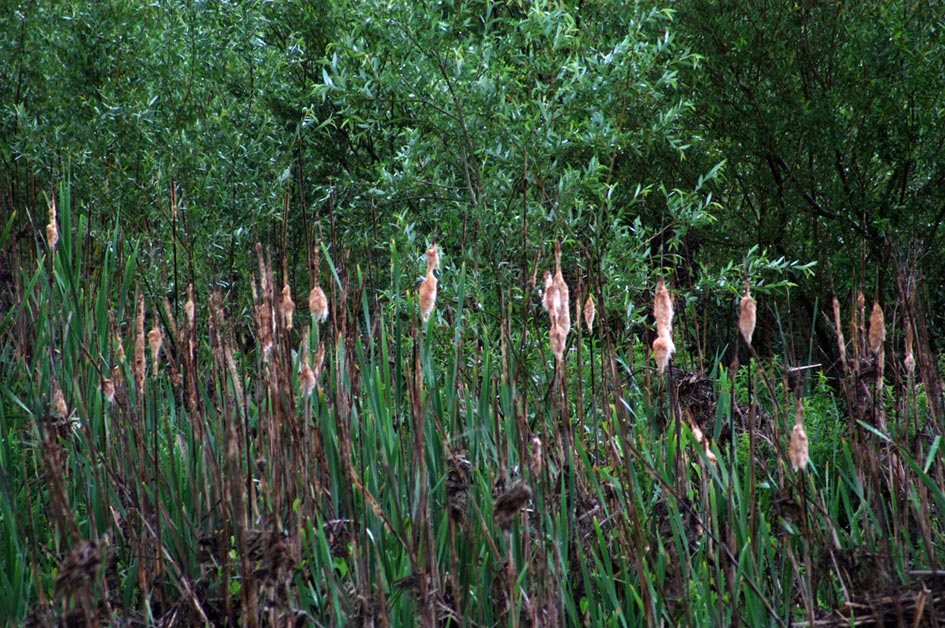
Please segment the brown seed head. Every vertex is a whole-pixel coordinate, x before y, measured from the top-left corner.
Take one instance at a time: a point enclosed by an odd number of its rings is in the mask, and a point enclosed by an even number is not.
[[[584,319],[590,333],[593,331],[593,325],[596,314],[596,309],[593,297],[589,295],[586,301],[583,309]]]
[[[189,330],[193,330],[195,323],[195,314],[194,291],[193,284],[189,284],[187,289],[188,295],[188,299],[185,304],[184,309],[188,327]]]
[[[808,438],[804,429],[803,425],[799,423],[794,426],[792,433],[790,444],[789,454],[792,465],[794,471],[804,471],[809,461]]]
[[[653,354],[659,376],[663,374],[671,359],[675,352],[675,346],[670,336],[659,335],[653,343]]]
[[[114,402],[116,393],[115,386],[111,378],[103,378],[101,388],[106,401],[110,403]]]
[[[53,409],[56,417],[61,418],[66,418],[68,414],[68,408],[62,391],[58,384],[55,384],[53,399]]]
[[[428,269],[427,274],[420,286],[419,293],[419,302],[421,318],[424,323],[428,320],[435,306],[437,294],[437,279],[433,272],[433,268],[428,265]]]
[[[879,354],[885,338],[885,331],[883,311],[878,302],[874,302],[869,321],[869,330],[868,337],[871,351],[875,354]]]
[[[144,329],[145,307],[144,294],[139,294],[137,302],[136,323],[136,337],[134,367],[134,376],[139,395],[144,393],[146,365],[145,350],[145,333]]]
[[[55,200],[50,203],[50,208],[48,213],[49,217],[49,222],[46,228],[47,242],[50,250],[53,251],[57,248],[59,238],[59,234],[57,226],[57,210]]]
[[[662,277],[658,282],[654,300],[654,317],[656,321],[657,332],[658,336],[664,336],[668,338],[672,337],[672,324],[674,313],[672,299]]]
[[[287,282],[282,289],[281,301],[280,304],[282,311],[282,316],[286,323],[286,329],[290,332],[293,328],[293,315],[296,307],[291,295],[291,290]]]
[[[440,263],[439,251],[437,245],[433,244],[430,248],[427,249],[425,253],[427,260],[427,266],[428,272],[439,269]]]
[[[310,312],[315,321],[319,323],[323,322],[327,319],[328,313],[328,304],[326,296],[320,285],[316,284],[312,289],[309,296],[309,306]]]
[[[153,377],[157,378],[158,372],[158,360],[163,341],[163,335],[156,319],[153,327],[148,334],[148,343],[150,347],[152,357],[153,369]]]
[[[746,288],[746,294],[742,298],[740,303],[739,330],[743,338],[748,345],[751,345],[753,333],[756,323],[756,303]]]

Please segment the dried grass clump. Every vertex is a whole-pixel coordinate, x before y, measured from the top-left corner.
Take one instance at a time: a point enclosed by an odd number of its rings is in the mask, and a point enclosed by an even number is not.
[[[46,230],[47,242],[51,251],[54,251],[57,247],[59,236],[57,224],[57,207],[54,199],[53,198],[48,212],[49,220]]]
[[[868,338],[871,351],[875,354],[879,354],[885,339],[885,333],[884,316],[883,311],[878,302],[874,301],[872,311],[869,320],[869,327]]]
[[[750,294],[748,281],[746,278],[745,285],[745,294],[741,299],[740,303],[739,326],[739,330],[747,345],[751,345],[753,333],[756,325],[756,303]]]
[[[420,286],[419,293],[419,301],[421,318],[424,323],[428,320],[435,306],[438,282],[434,272],[439,266],[439,254],[436,243],[426,250],[427,264],[427,271],[426,276]]]
[[[653,353],[658,373],[662,375],[676,351],[672,336],[672,322],[674,314],[672,299],[662,277],[658,283],[654,301],[654,316],[657,328],[657,336],[653,344]]]
[[[792,465],[794,471],[805,471],[809,461],[809,450],[808,439],[803,424],[803,418],[802,403],[799,399],[797,402],[796,419],[792,432],[789,449],[789,455]]]

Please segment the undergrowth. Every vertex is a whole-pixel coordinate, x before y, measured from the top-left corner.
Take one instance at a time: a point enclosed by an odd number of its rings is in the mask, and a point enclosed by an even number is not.
[[[742,361],[669,368],[661,378],[640,347],[615,346],[604,307],[592,331],[577,317],[561,360],[554,359],[535,290],[498,321],[480,313],[466,266],[443,264],[435,311],[425,324],[418,314],[416,253],[393,250],[388,285],[380,296],[367,290],[361,269],[325,246],[319,279],[330,304],[329,321],[320,323],[300,304],[290,326],[271,252],[258,249],[252,303],[199,286],[180,287],[171,302],[146,289],[136,249],[117,230],[89,252],[64,187],[58,198],[59,242],[53,251],[40,243],[34,266],[21,265],[15,302],[0,323],[0,614],[12,625],[463,625],[484,626],[787,625],[880,616],[891,622],[943,616],[934,584],[943,556],[941,421],[913,374],[897,392],[875,381],[876,359],[863,347],[835,385],[815,366],[761,358],[739,343]],[[810,465],[795,471],[787,454],[799,398],[810,446]],[[143,330],[160,329],[163,339],[155,361]],[[592,287],[598,303],[606,303],[606,285]]]

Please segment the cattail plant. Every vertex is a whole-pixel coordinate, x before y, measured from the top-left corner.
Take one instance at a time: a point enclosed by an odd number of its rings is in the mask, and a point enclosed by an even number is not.
[[[316,377],[314,372],[309,363],[309,334],[306,330],[302,344],[302,361],[299,382],[300,388],[303,396],[309,396],[315,387],[316,381]]]
[[[803,423],[803,410],[802,401],[798,398],[796,409],[796,415],[795,424],[793,428],[789,448],[789,455],[792,465],[794,471],[805,471],[809,460],[809,455],[808,438],[805,431]]]
[[[571,322],[569,296],[569,289],[564,279],[560,259],[560,242],[556,242],[555,247],[556,270],[554,275],[547,271],[544,274],[544,291],[542,295],[542,305],[549,315],[549,339],[551,348],[557,360],[562,360],[566,344],[566,339],[571,327]]]
[[[153,377],[156,378],[158,374],[159,358],[160,353],[163,342],[163,334],[159,326],[157,319],[154,320],[154,325],[147,335],[149,345],[151,352],[153,368]]]
[[[908,375],[914,374],[915,368],[915,360],[913,352],[913,330],[911,322],[906,315],[905,322],[905,348],[904,367]]]
[[[658,283],[654,301],[654,316],[657,328],[657,337],[654,341],[652,348],[658,373],[662,375],[675,352],[675,346],[672,337],[672,322],[674,314],[672,299],[662,277]]]
[[[68,415],[68,408],[62,391],[58,383],[54,383],[54,390],[52,403],[54,415],[59,418],[66,418]]]
[[[114,383],[111,378],[103,378],[101,384],[101,389],[104,397],[107,402],[112,403],[115,401],[115,397],[116,391]]]
[[[437,279],[434,274],[434,270],[439,267],[439,255],[436,243],[426,251],[427,263],[427,271],[426,276],[420,286],[419,293],[419,300],[421,317],[424,323],[428,320],[434,308],[437,295]]]
[[[747,345],[751,346],[753,333],[756,323],[756,303],[750,294],[748,278],[745,281],[745,294],[741,299],[740,303],[739,326],[739,330]]]
[[[144,329],[145,317],[145,300],[143,294],[139,294],[137,301],[136,321],[135,324],[136,333],[134,367],[134,374],[135,382],[139,395],[143,395],[144,391],[146,366],[145,349],[145,333]]]
[[[326,321],[328,314],[328,304],[326,296],[323,290],[317,282],[312,288],[309,295],[309,309],[312,316],[316,322],[320,323]]]
[[[596,314],[596,309],[594,300],[591,294],[589,295],[585,302],[583,310],[584,319],[589,332],[593,332],[593,325]]]
[[[293,326],[293,316],[296,307],[291,295],[291,290],[288,282],[285,282],[281,295],[280,306],[283,319],[287,330],[292,332]]]
[[[48,212],[49,220],[48,224],[46,228],[47,241],[50,251],[54,251],[57,247],[59,236],[57,224],[57,209],[55,199],[53,199]]]
[[[885,339],[885,333],[884,316],[883,311],[878,302],[875,300],[873,306],[869,320],[869,328],[868,337],[870,349],[875,355],[879,354]]]

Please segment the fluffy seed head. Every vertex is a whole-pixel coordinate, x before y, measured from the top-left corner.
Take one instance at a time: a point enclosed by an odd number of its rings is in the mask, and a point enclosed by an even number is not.
[[[280,305],[282,312],[283,318],[285,321],[287,330],[290,331],[293,329],[293,315],[296,307],[291,295],[291,290],[287,282],[282,289]]]
[[[59,238],[59,234],[57,226],[57,209],[54,199],[50,204],[50,208],[48,212],[49,218],[49,222],[46,228],[47,242],[50,250],[54,251],[57,246]]]
[[[312,289],[309,296],[309,306],[310,312],[314,319],[319,323],[323,322],[327,319],[328,313],[328,304],[326,296],[320,285],[316,284]]]
[[[139,294],[137,301],[135,346],[134,369],[134,375],[135,381],[139,394],[143,394],[144,392],[146,365],[145,350],[145,334],[144,330],[145,314],[145,302],[143,294]]]
[[[746,292],[740,302],[739,330],[743,338],[748,345],[751,345],[753,333],[756,323],[756,305],[747,288],[747,280],[746,282]]]
[[[102,391],[106,401],[110,403],[114,402],[115,398],[116,391],[115,386],[112,379],[108,378],[103,378],[101,386]]]
[[[150,347],[152,357],[153,369],[153,377],[157,378],[158,372],[158,360],[163,341],[163,335],[156,319],[153,327],[148,334],[148,343]]]
[[[653,354],[659,376],[663,374],[671,359],[675,352],[675,347],[671,337],[663,335],[659,335],[653,343]]]
[[[53,397],[53,407],[55,414],[58,418],[65,418],[68,414],[68,408],[62,391],[58,384],[55,384],[55,387]]]
[[[439,251],[437,245],[433,244],[430,248],[427,249],[425,253],[427,260],[427,264],[428,272],[439,269],[440,263]]]
[[[552,324],[549,330],[549,338],[552,351],[558,361],[562,361],[566,344],[566,335],[560,325]]]
[[[664,336],[671,339],[672,333],[672,324],[674,313],[672,299],[662,277],[658,282],[654,300],[654,317],[656,321],[657,331],[658,336]]]
[[[437,295],[437,279],[434,274],[432,267],[428,267],[427,275],[420,286],[419,293],[419,301],[421,318],[424,323],[428,320],[434,308]]]
[[[557,301],[554,319],[563,332],[563,337],[562,341],[564,341],[571,328],[571,320],[569,296],[569,288],[563,276],[560,259],[561,257],[560,242],[556,242],[556,271],[553,282],[557,292]]]
[[[796,422],[792,432],[789,450],[789,455],[792,465],[794,471],[804,471],[809,461],[809,457],[808,438],[804,429],[803,422],[803,408],[801,400],[798,399],[796,407]]]
[[[869,321],[869,330],[868,337],[871,351],[875,354],[879,353],[885,339],[885,331],[883,311],[878,302],[874,302]]]
[[[195,316],[194,291],[193,284],[189,284],[187,289],[188,295],[188,299],[184,307],[185,314],[189,330],[193,330],[195,322]]]
[[[793,429],[790,444],[789,454],[792,465],[794,471],[804,471],[809,461],[808,438],[802,424],[796,424]]]
[[[596,314],[596,309],[593,297],[589,295],[586,301],[583,309],[584,319],[590,333],[593,331],[593,325]]]

